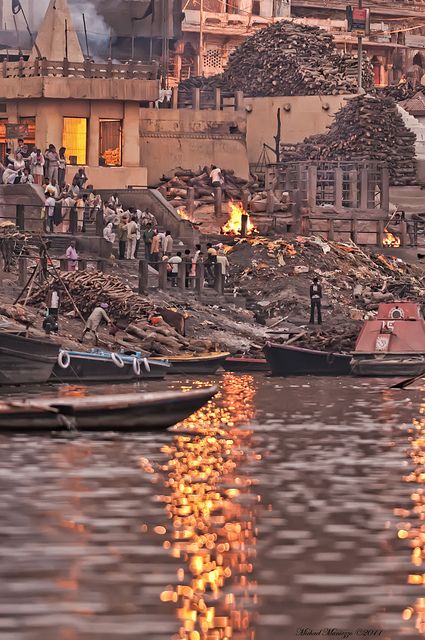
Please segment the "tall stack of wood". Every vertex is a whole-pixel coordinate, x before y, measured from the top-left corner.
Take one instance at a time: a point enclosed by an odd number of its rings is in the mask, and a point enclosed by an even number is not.
[[[302,143],[284,148],[284,162],[290,162],[311,159],[344,160],[351,161],[372,160],[387,163],[392,185],[412,185],[416,179],[415,152],[416,135],[406,127],[394,101],[391,97],[364,95],[349,100],[346,105],[337,113],[328,133],[307,138]]]
[[[249,96],[300,95],[314,95],[318,94],[335,95],[357,92],[356,59],[337,51],[333,36],[318,28],[282,21],[273,24],[249,37],[231,54],[224,75],[228,86],[233,90],[240,90]],[[373,80],[370,66],[364,61],[363,76],[363,86],[367,89],[371,88]]]

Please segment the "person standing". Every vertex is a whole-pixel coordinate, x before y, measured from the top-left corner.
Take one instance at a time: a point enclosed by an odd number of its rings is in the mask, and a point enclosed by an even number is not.
[[[151,261],[153,265],[154,265],[156,269],[160,259],[160,247],[161,249],[160,237],[158,232],[155,228],[150,249],[151,253]]]
[[[312,285],[310,287],[310,299],[311,303],[310,308],[310,324],[314,324],[315,313],[315,309],[317,309],[317,314],[318,324],[322,324],[321,308],[322,292],[322,288],[319,281],[318,277],[314,277]]]
[[[135,254],[137,239],[137,224],[135,218],[136,217],[132,217],[127,225],[127,245],[126,256],[127,260],[135,260]]]
[[[222,173],[220,168],[212,164],[211,168],[210,177],[212,184],[213,187],[216,188],[221,187],[224,181],[223,178]]]
[[[97,331],[103,319],[108,325],[112,323],[106,312],[108,308],[108,303],[101,303],[100,306],[96,307],[92,312],[86,322],[81,339],[78,342],[82,343],[86,333],[90,332],[94,334],[96,347],[99,342]]]
[[[53,234],[54,231],[54,214],[55,210],[56,202],[55,198],[46,191],[45,209],[46,221],[46,230]]]
[[[118,225],[117,234],[119,245],[119,259],[124,260],[126,256],[127,234],[127,218],[123,217],[120,221]]]
[[[48,162],[48,169],[47,176],[50,183],[54,180],[57,184],[58,180],[59,156],[54,145],[50,144],[45,156],[45,158]]]
[[[173,239],[169,230],[167,230],[165,234],[165,236],[163,240],[163,249],[164,255],[171,256],[173,248]]]
[[[172,287],[176,287],[177,285],[177,281],[179,265],[182,261],[181,252],[177,252],[176,256],[169,258],[168,263],[171,267],[170,276],[171,281],[171,285]]]
[[[48,293],[46,304],[47,304],[48,315],[50,315],[58,319],[58,315],[60,303],[60,297],[58,285],[54,283]]]
[[[221,273],[224,278],[225,282],[227,279],[229,268],[230,266],[229,261],[225,253],[224,249],[219,249],[217,257],[217,264],[221,264]]]
[[[152,259],[151,255],[152,243],[154,235],[154,230],[151,223],[148,223],[143,233],[143,238],[145,249],[145,256],[146,260],[150,263]]]
[[[189,286],[189,278],[191,273],[192,265],[192,260],[191,253],[190,249],[185,249],[183,257],[183,262],[185,265],[185,287],[188,288]]]
[[[88,180],[88,178],[85,172],[85,168],[79,168],[73,179],[73,185],[75,182],[75,185],[79,187],[80,190],[84,189],[84,186]]]
[[[77,269],[78,262],[79,258],[79,256],[76,249],[76,244],[75,240],[72,240],[69,247],[67,248],[66,253],[66,257],[68,260],[68,271],[76,271]]]
[[[59,150],[58,169],[58,183],[61,190],[65,186],[66,162],[66,148],[62,146]]]

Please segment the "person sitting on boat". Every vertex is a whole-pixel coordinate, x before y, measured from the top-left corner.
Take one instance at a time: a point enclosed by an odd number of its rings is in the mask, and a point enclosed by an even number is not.
[[[103,319],[108,325],[111,324],[111,320],[105,311],[109,308],[107,303],[102,303],[94,309],[87,320],[85,326],[82,336],[79,342],[82,343],[86,333],[90,332],[94,334],[96,347],[99,343],[97,331]]]
[[[321,307],[322,292],[322,288],[320,284],[317,276],[313,277],[313,282],[310,288],[310,298],[311,302],[310,311],[310,324],[314,324],[315,314],[315,309],[317,309],[317,314],[318,324],[322,324]]]

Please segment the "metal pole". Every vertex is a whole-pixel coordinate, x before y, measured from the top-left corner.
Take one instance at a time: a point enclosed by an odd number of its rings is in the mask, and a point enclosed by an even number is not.
[[[86,49],[86,53],[87,59],[90,59],[89,47],[87,31],[86,24],[85,15],[84,13],[82,14],[84,30]]]
[[[362,72],[363,50],[363,42],[362,35],[359,35],[358,38],[358,92],[360,93],[362,89]],[[359,9],[363,8],[362,4],[362,0],[358,0],[359,4]]]
[[[204,44],[203,40],[204,40],[203,36],[204,12],[204,0],[200,0],[200,19],[199,42],[199,54],[198,71],[200,76],[204,75],[203,74],[203,48]]]
[[[68,59],[68,23],[66,19],[65,20],[65,58]]]

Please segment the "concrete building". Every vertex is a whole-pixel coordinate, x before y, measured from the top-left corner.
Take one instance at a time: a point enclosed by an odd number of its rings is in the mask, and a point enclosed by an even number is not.
[[[44,150],[50,143],[67,148],[69,180],[80,166],[85,166],[91,183],[97,188],[117,188],[129,185],[147,186],[147,172],[141,153],[139,130],[141,104],[147,105],[158,99],[160,82],[156,79],[156,69],[153,65],[134,64],[124,65],[108,63],[100,64],[85,61],[66,0],[51,0],[35,44],[43,56],[40,60],[35,46],[28,61],[3,63],[0,85],[0,152],[3,157],[7,145],[13,146],[21,132],[28,144]],[[9,125],[22,125],[22,131]],[[67,37],[65,42],[65,19],[67,23]]]

